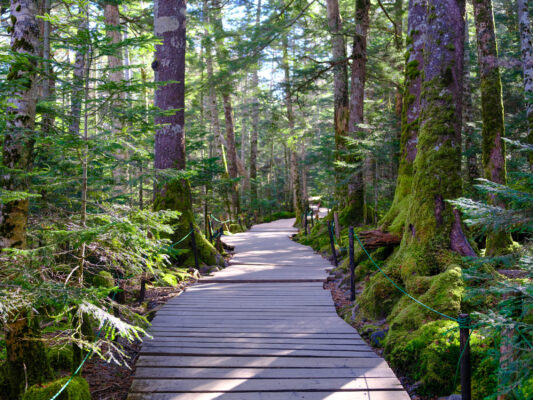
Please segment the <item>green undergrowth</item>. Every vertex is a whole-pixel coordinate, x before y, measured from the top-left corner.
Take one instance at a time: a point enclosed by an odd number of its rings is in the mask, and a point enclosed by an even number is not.
[[[295,214],[294,212],[284,211],[279,211],[281,212],[276,212],[270,215],[264,217],[262,220],[263,223],[273,222],[273,221],[281,219],[286,219],[295,218]]]
[[[35,385],[29,388],[23,396],[22,400],[50,400],[61,388],[64,384],[68,381],[69,377],[65,377],[42,385]],[[57,400],[91,400],[91,395],[89,390],[89,386],[85,379],[81,377],[74,377],[69,384],[57,398]]]

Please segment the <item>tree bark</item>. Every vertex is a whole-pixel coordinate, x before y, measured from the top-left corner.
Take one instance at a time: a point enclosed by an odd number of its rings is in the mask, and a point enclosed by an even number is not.
[[[464,43],[464,19],[465,5],[463,0],[454,0],[445,2],[441,0],[428,0],[428,18],[424,43],[424,73],[419,124],[419,132],[411,201],[406,229],[410,232],[402,237],[406,244],[428,246],[432,250],[430,243],[437,237],[453,251],[462,255],[475,256],[463,232],[458,211],[445,203],[445,199],[454,199],[462,194],[461,169],[461,137]]]
[[[106,29],[106,36],[110,44],[116,46],[122,41],[122,35],[119,10],[117,1],[106,1],[104,5],[104,17]],[[123,90],[119,90],[115,93],[111,92],[110,95],[112,99],[110,103],[111,125],[111,131],[116,140],[122,129],[122,122],[120,118],[124,104],[125,94]],[[123,52],[120,47],[116,47],[113,53],[108,55],[109,80],[118,86],[123,82],[125,77],[123,67],[124,63]],[[121,195],[127,193],[128,187],[126,180],[128,174],[126,165],[124,165],[129,158],[127,150],[122,150],[117,153],[116,157],[119,163],[118,167],[113,170],[114,177]]]
[[[283,53],[283,65],[284,75],[286,112],[289,129],[290,141],[292,142],[292,146],[290,146],[290,178],[292,190],[293,205],[296,219],[295,224],[300,224],[302,221],[303,209],[302,188],[299,169],[300,169],[300,161],[297,146],[298,148],[299,139],[295,130],[295,123],[291,89],[290,70],[288,54],[288,39],[286,34],[282,39]]]
[[[412,183],[414,173],[413,166],[417,151],[420,108],[420,99],[421,95],[424,58],[424,37],[427,26],[427,5],[426,0],[409,0],[408,11],[407,41],[405,75],[405,90],[403,98],[402,117],[402,129],[400,145],[400,155],[397,182],[392,205],[387,213],[380,222],[382,230],[387,230],[402,236],[407,215],[406,210],[410,208]]]
[[[222,94],[223,99],[226,129],[226,137],[228,160],[228,168],[229,176],[232,181],[232,215],[235,220],[240,212],[240,203],[238,175],[237,158],[234,129],[233,112],[230,95],[227,91]]]
[[[254,66],[252,77],[252,90],[253,94],[252,101],[252,129],[250,141],[250,164],[249,168],[250,174],[250,194],[251,208],[253,209],[257,207],[258,194],[257,193],[257,150],[259,130],[259,101],[258,97],[259,85],[259,80],[258,75],[259,65]],[[261,0],[258,0],[256,15],[256,29],[260,27],[261,9],[262,5]]]
[[[528,11],[528,1],[522,0],[517,0],[518,18],[518,22],[520,37],[521,51],[521,55],[523,71],[523,81],[526,109],[527,129],[528,127],[527,140],[528,144],[533,145],[533,43],[531,26],[532,26]],[[531,170],[533,171],[533,152],[529,152],[529,162]]]
[[[74,66],[71,99],[71,113],[70,117],[69,134],[79,137],[80,131],[81,109],[82,105],[86,57],[87,50],[84,44],[78,43],[75,55],[75,61]],[[83,33],[88,29],[85,13],[81,8],[79,11],[79,21],[78,36],[82,37]]]
[[[476,183],[475,181],[479,176],[477,153],[475,149],[475,131],[471,125],[474,121],[472,95],[472,89],[470,71],[469,67],[470,63],[470,46],[468,22],[468,18],[465,19],[465,37],[464,80],[463,101],[464,105],[463,118],[463,139],[465,143],[466,163],[466,177],[470,188]]]
[[[39,39],[40,31],[37,19],[38,6],[36,0],[11,0],[11,49],[18,57],[11,66],[6,80],[18,83],[9,97],[4,140],[2,149],[3,165],[9,169],[2,174],[0,182],[2,189],[11,191],[26,192],[30,189],[27,174],[30,170],[33,159],[34,135],[36,109],[37,85],[36,81],[37,61],[39,54]],[[43,344],[38,339],[38,323],[27,319],[32,310],[19,310],[20,314],[10,316],[12,320],[6,325],[7,381],[9,385],[9,398],[18,398],[26,386],[44,382],[52,376],[46,357]],[[25,199],[8,202],[0,202],[0,249],[26,247],[26,229],[28,218],[29,199]],[[15,174],[13,170],[21,170]]]
[[[505,134],[501,79],[498,64],[498,57],[494,25],[494,20],[491,0],[475,0],[473,3],[478,53],[478,60],[480,72],[482,116],[483,127],[482,132],[482,153],[483,173],[485,178],[495,183],[506,184],[505,144],[503,140]],[[488,256],[504,253],[512,243],[510,234],[503,232],[492,232],[487,235],[486,252]],[[505,208],[505,204],[492,195],[489,199],[492,203]]]
[[[332,62],[335,63],[333,70],[334,78],[334,115],[335,145],[336,149],[335,156],[335,161],[346,161],[347,145],[346,140],[349,130],[348,126],[350,113],[349,106],[347,63],[346,48],[344,35],[342,32],[342,21],[340,16],[338,0],[327,0],[327,11],[328,25],[331,35],[332,57]],[[336,192],[336,196],[342,205],[347,192],[346,184],[343,183],[348,172],[343,168],[335,166]]]
[[[156,55],[153,65],[156,82],[173,81],[173,83],[158,86],[155,93],[155,106],[162,110],[177,110],[170,115],[157,115],[154,122],[158,125],[155,140],[155,171],[172,168],[182,170],[186,168],[185,130],[184,130],[185,80],[186,26],[186,0],[156,0],[154,6],[154,26],[155,36],[161,40],[162,44],[156,45]],[[194,218],[189,182],[184,179],[172,179],[159,183],[154,203],[154,210],[170,209],[181,212],[175,232],[171,239],[176,242],[189,232],[189,224],[193,222],[194,228],[198,231]],[[217,263],[216,251],[203,235],[197,235],[197,245],[200,258],[209,265],[213,265]],[[181,248],[188,248],[190,242],[184,241]]]
[[[370,0],[357,0],[355,18],[356,34],[353,40],[351,74],[351,84],[349,124],[349,129],[350,133],[354,139],[362,138],[362,134],[361,129],[357,126],[364,122],[364,108],[367,51],[367,35],[369,24],[369,16]],[[357,171],[351,173],[348,183],[348,190],[347,206],[343,211],[341,217],[341,222],[344,225],[361,225],[364,221],[365,209],[363,169],[361,166]],[[351,156],[347,159],[353,163],[362,162],[362,156]]]

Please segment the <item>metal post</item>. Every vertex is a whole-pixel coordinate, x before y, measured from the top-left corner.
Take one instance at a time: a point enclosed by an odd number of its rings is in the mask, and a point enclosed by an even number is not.
[[[208,236],[209,240],[212,244],[213,240],[213,237],[212,232],[213,234],[212,228],[211,219],[208,215],[207,219],[208,221],[208,231],[209,229]]]
[[[330,220],[329,222],[328,220],[328,229],[330,241],[331,248],[334,262],[335,266],[338,266],[338,264],[335,247],[332,229]]]
[[[304,227],[305,235],[307,235],[308,231],[308,220],[307,216],[308,212],[308,208],[306,207],[304,215]]]
[[[350,277],[350,301],[355,301],[355,271],[354,248],[354,234],[353,227],[349,227],[349,255]]]
[[[199,263],[197,249],[196,245],[195,232],[192,222],[190,223],[191,235],[191,243],[193,250],[194,257],[195,263],[195,268],[198,269],[199,269]]]
[[[469,314],[459,314],[460,332],[460,350],[461,358],[460,363],[461,385],[461,392],[462,400],[471,400],[471,375],[470,352],[470,346],[469,339],[470,331],[469,327],[470,323],[470,318]]]

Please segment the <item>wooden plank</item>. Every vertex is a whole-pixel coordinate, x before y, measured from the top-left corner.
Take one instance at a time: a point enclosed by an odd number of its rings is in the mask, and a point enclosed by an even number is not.
[[[229,349],[274,349],[297,350],[317,350],[330,351],[334,350],[341,351],[362,350],[369,351],[370,347],[363,341],[347,344],[339,344],[333,343],[329,344],[299,343],[265,343],[229,342],[181,341],[162,341],[158,339],[156,340],[148,340],[143,343],[143,350],[151,351],[151,349],[168,347],[175,348],[183,347],[202,348],[218,348],[226,350]]]
[[[257,339],[310,339],[333,340],[343,339],[341,340],[361,339],[360,335],[354,332],[348,334],[344,333],[340,334],[316,333],[265,333],[247,332],[249,333],[237,332],[229,333],[197,331],[179,332],[163,332],[160,336],[159,332],[155,331],[156,337],[163,339],[164,338],[189,337],[198,338],[213,338],[248,339],[252,338]]]
[[[389,378],[396,377],[390,368],[163,368],[137,367],[135,374],[136,379],[162,378],[193,379],[199,378],[208,379],[260,379],[269,378],[273,379],[280,378],[288,379],[301,378],[306,378],[310,379],[319,378],[352,378],[356,377]]]
[[[366,344],[366,342],[360,338],[311,338],[303,337],[297,338],[247,337],[243,338],[239,337],[221,337],[214,335],[205,337],[182,337],[158,336],[152,339],[145,339],[142,345],[153,343],[168,343],[172,345],[187,342],[201,343],[210,344],[208,343],[241,345],[248,344],[278,344],[289,345],[293,344],[298,345],[349,346],[354,345]]]
[[[276,368],[280,367],[289,368],[308,368],[314,366],[325,368],[366,368],[370,367],[381,368],[389,367],[383,359],[377,357],[361,358],[322,358],[318,359],[311,357],[264,357],[242,356],[237,357],[219,356],[210,357],[206,356],[145,356],[141,355],[137,362],[138,366],[149,367],[213,367],[213,366],[230,368]]]
[[[193,379],[159,379],[155,380],[149,379],[134,379],[131,389],[134,392],[147,392],[151,393],[180,391],[181,392],[263,392],[290,391],[356,391],[379,390],[404,390],[397,378],[367,378],[323,379],[317,378],[315,379]]]
[[[143,346],[140,352],[141,355],[164,356],[225,356],[229,357],[242,356],[249,356],[262,357],[266,356],[285,357],[302,357],[331,358],[335,357],[344,358],[366,358],[379,357],[367,347],[367,348],[348,350],[314,350],[298,349],[294,350],[288,349],[273,349],[261,347],[251,348],[219,347],[220,348],[204,347],[180,346],[171,347],[167,346]]]
[[[167,393],[146,394],[140,393],[130,393],[127,400],[326,400],[410,400],[409,396],[406,392],[396,391],[363,391],[341,392],[320,392],[315,392],[225,392],[191,393],[181,393],[177,392]]]

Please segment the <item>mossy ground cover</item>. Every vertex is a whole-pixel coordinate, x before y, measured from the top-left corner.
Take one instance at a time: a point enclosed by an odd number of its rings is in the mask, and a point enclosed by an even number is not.
[[[42,385],[36,385],[29,388],[23,396],[22,400],[50,400],[62,387],[69,379],[69,377],[65,377]],[[69,384],[57,398],[57,400],[91,400],[91,396],[88,383],[81,377],[74,377]]]
[[[355,310],[351,307],[338,311],[347,322],[358,325],[362,335],[374,346],[383,347],[385,357],[398,372],[408,377],[418,385],[417,393],[425,395],[448,395],[459,390],[459,378],[454,382],[459,355],[459,344],[458,323],[443,319],[432,311],[419,305],[396,288],[372,263],[356,242],[355,247],[355,280],[358,288],[362,289],[355,302]],[[444,314],[456,318],[463,308],[464,285],[462,273],[462,260],[435,243],[431,243],[432,251],[411,245],[408,252],[401,248],[380,248],[371,252],[372,258],[394,282],[420,301]],[[491,340],[475,332],[471,339],[473,378],[473,399],[482,399],[494,392],[497,382],[496,367],[487,355],[495,348]],[[296,240],[326,255],[331,253],[326,217],[312,228],[309,235],[298,234]],[[345,274],[340,280],[345,283],[349,282],[349,257],[345,253],[335,272]],[[348,248],[348,228],[343,228],[336,248],[340,254],[340,248]],[[376,332],[380,334],[374,344],[372,339]],[[369,227],[355,228],[356,233]]]

